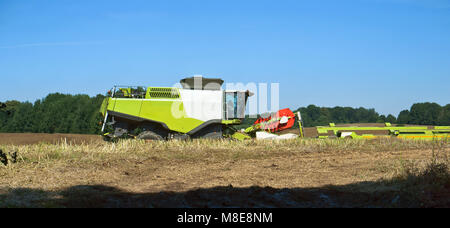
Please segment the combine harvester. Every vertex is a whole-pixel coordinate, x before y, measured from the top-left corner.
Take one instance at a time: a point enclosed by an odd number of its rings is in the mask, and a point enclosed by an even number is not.
[[[180,80],[183,88],[161,87],[142,87],[116,86],[108,92],[109,96],[103,101],[100,111],[104,118],[102,129],[105,139],[110,140],[121,138],[133,137],[139,139],[160,140],[198,138],[208,138],[219,139],[225,137],[229,137],[241,140],[252,138],[248,134],[260,129],[273,131],[278,131],[292,127],[296,117],[287,110],[280,111],[276,119],[261,120],[253,129],[249,129],[245,132],[239,132],[233,126],[240,124],[245,117],[246,105],[249,97],[253,95],[250,91],[237,91],[221,90],[224,81],[220,79],[211,79],[199,77],[193,77]],[[140,134],[134,134],[137,130]]]
[[[120,138],[132,138],[152,140],[160,140],[202,138],[220,139],[225,137],[243,140],[255,138],[260,139],[290,139],[304,136],[303,124],[300,112],[294,113],[289,109],[283,109],[271,115],[267,118],[260,118],[248,129],[238,130],[233,126],[240,125],[245,117],[245,112],[248,98],[254,95],[249,91],[222,90],[223,80],[198,77],[193,77],[180,80],[182,88],[168,87],[142,87],[116,86],[108,92],[109,96],[103,101],[100,111],[104,118],[102,129],[103,135],[106,140],[114,140]],[[412,127],[395,127],[387,122],[384,127],[336,127],[334,123],[327,127],[317,127],[319,138],[340,138],[367,139],[379,137],[389,137],[421,139],[450,138],[450,127],[428,127],[424,126]],[[292,128],[296,121],[296,117],[299,124],[299,135],[289,134],[279,136],[274,134]],[[383,135],[372,134],[380,131],[384,132]]]

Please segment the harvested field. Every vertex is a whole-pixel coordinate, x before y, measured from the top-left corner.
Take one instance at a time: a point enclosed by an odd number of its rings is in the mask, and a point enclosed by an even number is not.
[[[17,163],[11,163],[6,166],[0,165],[0,207],[450,207],[450,177],[448,169],[450,148],[446,141],[415,141],[392,139],[362,140],[331,140],[304,139],[285,141],[248,141],[244,142],[200,140],[189,141],[149,142],[133,140],[125,140],[114,144],[99,141],[86,144],[70,144],[65,142],[57,144],[11,145],[0,145],[5,153],[17,152]]]
[[[311,138],[316,138],[318,137],[317,128],[313,127],[308,127],[310,128],[304,128],[304,137]],[[294,129],[290,129],[280,132],[278,132],[279,135],[291,133],[299,135],[300,133],[299,129],[297,128],[292,128]]]

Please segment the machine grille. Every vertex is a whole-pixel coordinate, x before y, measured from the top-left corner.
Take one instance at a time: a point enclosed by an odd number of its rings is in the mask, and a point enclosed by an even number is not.
[[[153,87],[155,88],[149,88],[149,94],[151,98],[158,99],[176,99],[180,98],[180,94],[177,88],[159,88]]]

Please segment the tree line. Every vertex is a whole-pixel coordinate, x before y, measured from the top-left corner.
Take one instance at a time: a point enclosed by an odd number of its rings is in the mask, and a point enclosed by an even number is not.
[[[383,123],[387,122],[395,124],[406,124],[429,125],[450,125],[450,103],[445,106],[441,106],[436,103],[425,102],[427,103],[419,103],[413,104],[409,110],[404,110],[396,117],[390,114],[386,116],[379,114],[373,109],[342,107],[327,108],[310,105],[308,107],[297,109],[301,112],[304,123],[307,126],[316,126],[325,125],[329,123]]]
[[[304,127],[324,126],[330,123],[342,124],[351,123],[383,123],[388,122],[394,124],[408,124],[427,125],[450,126],[450,104],[444,106],[434,103],[427,102],[413,104],[410,110],[404,110],[396,117],[392,115],[381,115],[373,109],[345,107],[319,107],[314,105],[310,105],[306,107],[302,107],[294,111],[295,113],[300,111],[303,121]],[[248,116],[240,127],[244,128],[253,124],[256,120],[256,118],[248,118]],[[298,123],[294,126],[298,128]]]
[[[102,102],[105,96],[101,95],[90,97],[87,95],[71,95],[55,93],[49,95],[43,99],[32,103],[28,102],[8,101],[0,104],[0,132],[21,133],[25,132],[38,133],[64,133],[87,134],[99,134],[101,128],[98,123],[102,120],[99,111]]]
[[[0,102],[0,132],[23,133],[23,132],[40,133],[64,133],[87,134],[99,134],[101,127],[98,123],[102,120],[99,109],[105,96],[101,95],[90,97],[87,95],[73,95],[54,93],[33,103],[27,102],[12,101]],[[389,122],[395,124],[443,125],[450,126],[450,103],[444,106],[434,103],[416,103],[408,110],[404,110],[396,117],[392,115],[381,115],[373,109],[344,107],[319,107],[314,105],[298,108],[295,112],[300,111],[302,116],[305,127],[322,126],[331,123],[380,123]],[[253,124],[256,119],[247,117],[239,128],[247,127]]]

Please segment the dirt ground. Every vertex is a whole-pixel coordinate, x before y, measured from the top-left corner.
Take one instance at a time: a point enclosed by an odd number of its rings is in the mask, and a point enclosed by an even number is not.
[[[66,143],[55,145],[40,144],[32,146],[2,146],[6,152],[16,150],[23,156],[21,162],[0,168],[0,207],[174,207],[178,208],[245,207],[420,207],[450,207],[450,185],[437,193],[430,193],[420,198],[411,198],[410,194],[405,194],[402,186],[409,186],[410,179],[391,181],[397,174],[401,173],[407,163],[421,166],[429,162],[435,150],[431,144],[399,141],[345,141],[341,143],[337,141],[311,139],[303,142],[291,141],[287,143],[273,142],[245,142],[247,143],[196,141],[191,142],[161,143],[147,142],[141,143],[127,142],[123,144],[84,144],[71,146]],[[441,150],[449,154],[450,149],[446,144]]]
[[[313,127],[308,127],[310,128],[304,128],[304,137],[310,138],[314,138],[318,137],[317,128]],[[277,132],[276,134],[281,135],[290,133],[300,135],[300,130],[296,128],[297,129],[289,129],[281,132]]]

